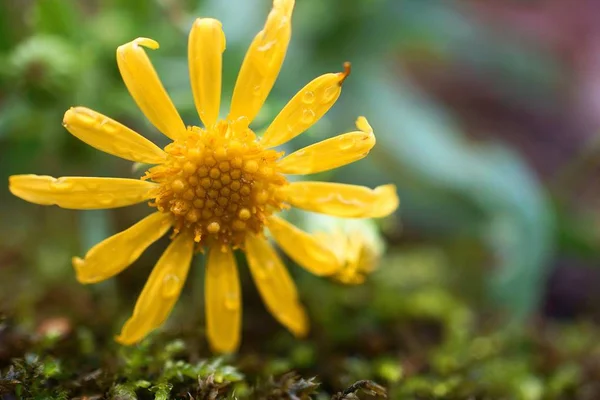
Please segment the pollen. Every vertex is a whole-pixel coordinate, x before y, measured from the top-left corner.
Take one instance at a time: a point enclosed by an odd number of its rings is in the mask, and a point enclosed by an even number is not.
[[[229,245],[241,248],[247,233],[261,233],[267,217],[285,207],[279,189],[288,183],[283,175],[277,172],[276,162],[282,153],[262,148],[253,131],[241,124],[219,121],[212,129],[189,128],[185,137],[170,144],[165,150],[168,155],[167,161],[148,170],[143,178],[160,183],[154,203],[149,204],[162,212],[171,214],[174,220],[174,235],[184,231],[190,231],[199,247],[217,245]]]

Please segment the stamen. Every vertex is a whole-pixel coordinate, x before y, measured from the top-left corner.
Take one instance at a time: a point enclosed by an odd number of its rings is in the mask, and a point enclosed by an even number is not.
[[[267,217],[284,207],[283,198],[277,194],[279,188],[287,183],[285,177],[277,172],[276,161],[282,156],[278,152],[262,148],[254,134],[242,120],[231,122],[220,121],[206,131],[191,126],[183,139],[178,139],[164,149],[168,155],[166,162],[147,171],[143,179],[151,179],[160,184],[155,201],[149,204],[161,211],[171,213],[174,219],[173,237],[185,230],[191,232],[200,250],[207,243],[237,248],[242,247],[247,233],[261,234]]]

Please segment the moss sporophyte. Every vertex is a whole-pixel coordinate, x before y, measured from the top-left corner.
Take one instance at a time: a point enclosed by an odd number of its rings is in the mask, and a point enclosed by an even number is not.
[[[343,72],[325,74],[308,83],[282,110],[260,138],[248,127],[269,95],[283,62],[291,35],[291,22],[294,0],[275,0],[265,25],[252,42],[243,62],[234,90],[229,115],[219,121],[222,61],[225,39],[220,21],[208,18],[196,19],[189,36],[188,57],[193,98],[203,127],[186,127],[160,81],[143,47],[158,49],[158,42],[140,37],[116,49],[118,67],[129,92],[150,122],[172,141],[163,150],[125,126],[101,114],[83,107],[70,108],[64,116],[64,125],[71,134],[97,149],[134,162],[154,164],[140,179],[65,177],[18,175],[9,178],[10,192],[32,203],[75,209],[101,209],[121,207],[145,201],[156,211],[134,225],[94,246],[83,258],[72,258],[77,278],[82,283],[95,283],[112,277],[131,265],[148,246],[170,231],[172,241],[152,271],[130,317],[116,339],[123,344],[137,343],[167,318],[181,292],[195,251],[207,251],[205,287],[208,341],[215,352],[233,352],[239,346],[242,310],[239,281],[233,251],[238,249],[246,253],[252,276],[267,307],[276,319],[299,337],[308,332],[308,322],[294,285],[284,265],[266,238],[265,227],[281,248],[298,264],[316,275],[325,276],[338,274],[342,261],[315,236],[298,229],[275,214],[289,206],[346,218],[374,218],[386,216],[396,210],[398,203],[395,186],[387,185],[374,188],[326,182],[303,181],[289,182],[285,175],[316,173],[345,165],[365,157],[375,143],[373,131],[364,116],[357,119],[357,130],[312,145],[286,156],[275,148],[304,132],[322,117],[336,101],[350,72],[349,63]]]

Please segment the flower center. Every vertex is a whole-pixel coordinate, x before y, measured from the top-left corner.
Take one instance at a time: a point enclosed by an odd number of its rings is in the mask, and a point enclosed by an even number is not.
[[[194,239],[199,245],[229,245],[242,248],[245,236],[248,232],[261,233],[267,216],[284,208],[283,199],[277,190],[288,182],[276,169],[276,161],[282,154],[272,150],[266,150],[259,144],[253,131],[243,124],[220,121],[213,128],[206,130],[196,127],[189,127],[187,138],[174,141],[165,148],[168,155],[167,161],[148,170],[142,179],[150,179],[160,184],[155,200],[151,205],[156,207],[159,211],[171,213],[174,219],[174,235],[186,229],[193,233]]]

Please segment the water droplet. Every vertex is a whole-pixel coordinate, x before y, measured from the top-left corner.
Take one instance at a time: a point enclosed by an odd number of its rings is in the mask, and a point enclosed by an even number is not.
[[[113,204],[114,203],[114,199],[111,195],[105,194],[103,194],[97,197],[98,204],[99,202],[101,205],[108,206]]]
[[[56,191],[67,191],[73,189],[74,185],[72,182],[70,182],[66,181],[61,178],[59,178],[50,183],[50,188]]]
[[[355,207],[364,207],[365,205],[363,202],[358,199],[354,198],[345,198],[342,194],[338,193],[334,195],[334,199],[338,201],[339,203]]]
[[[312,104],[315,100],[315,95],[313,91],[306,91],[304,94],[302,99],[304,103],[308,104]]]
[[[163,279],[161,290],[161,294],[163,298],[168,299],[172,298],[178,294],[181,287],[181,280],[176,275],[170,274],[166,274]]]
[[[340,150],[348,150],[354,147],[355,143],[354,139],[348,138],[340,137],[339,141],[338,146]]]
[[[331,103],[337,96],[340,91],[339,86],[335,85],[336,86],[331,86],[325,90],[323,95],[322,102],[324,104]]]
[[[253,95],[256,96],[260,96],[261,94],[261,86],[259,85],[255,85],[253,88]]]
[[[284,28],[288,23],[289,25],[289,18],[286,16],[281,16],[279,22],[278,29],[280,29]]]
[[[310,124],[314,121],[315,117],[315,114],[313,110],[309,109],[305,109],[303,112],[303,114],[301,120],[304,124]]]
[[[276,40],[271,40],[257,47],[257,51],[262,52],[266,52],[270,50],[277,42]]]
[[[239,309],[240,304],[238,295],[234,293],[229,293],[225,296],[225,300],[224,304],[226,309],[231,310],[235,310]]]

